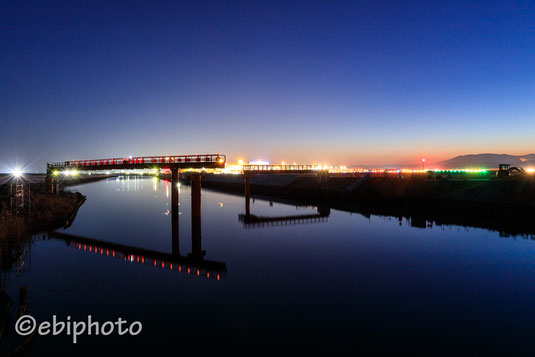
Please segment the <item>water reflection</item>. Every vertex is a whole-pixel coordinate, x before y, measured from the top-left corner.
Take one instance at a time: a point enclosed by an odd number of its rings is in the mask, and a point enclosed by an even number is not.
[[[7,240],[0,243],[0,263],[1,275],[0,288],[4,290],[12,272],[17,276],[22,275],[26,269],[31,270],[31,251],[32,239],[21,239],[15,240]],[[25,263],[27,259],[29,263]]]
[[[295,225],[300,224],[323,223],[327,222],[330,214],[330,208],[327,206],[318,206],[316,209],[318,213],[316,214],[293,215],[277,216],[259,216],[248,213],[238,215],[239,221],[243,223],[244,228],[274,227],[279,226]],[[269,206],[273,206],[272,200]]]
[[[19,288],[17,293],[8,294],[8,283],[14,273],[16,279],[22,277],[24,273],[31,271],[31,250],[32,240],[37,238],[33,237],[29,239],[10,239],[0,242],[0,267],[1,271],[0,292],[0,342],[0,354],[6,352],[6,355],[17,355],[16,353],[22,354],[34,336],[33,334],[23,337],[19,336],[13,332],[12,322],[23,315],[31,313],[28,307],[28,288],[24,285]]]
[[[201,219],[200,185],[192,185],[192,218],[191,233],[192,251],[185,256],[181,255],[180,251],[178,197],[180,189],[179,185],[172,185],[165,179],[166,198],[169,196],[169,189],[173,190],[173,201],[171,213],[171,239],[172,253],[170,254],[147,249],[90,238],[56,231],[48,233],[49,239],[53,238],[65,241],[69,247],[90,253],[103,255],[132,263],[146,264],[163,269],[168,269],[218,280],[227,274],[226,263],[203,259],[206,253],[202,248]],[[72,217],[66,227],[70,226],[73,219]],[[194,182],[196,176],[192,176]]]

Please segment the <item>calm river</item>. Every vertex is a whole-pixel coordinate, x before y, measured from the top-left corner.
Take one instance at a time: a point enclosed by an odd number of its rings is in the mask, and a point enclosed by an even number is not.
[[[96,336],[80,335],[77,344],[72,344],[72,336],[35,336],[28,351],[29,356],[61,352],[94,353],[154,351],[201,352],[245,349],[253,354],[271,349],[282,350],[289,346],[304,351],[349,351],[423,348],[438,352],[445,349],[470,350],[520,350],[530,348],[535,337],[535,242],[524,237],[503,238],[498,232],[457,226],[412,227],[409,220],[374,216],[370,218],[332,209],[327,217],[314,217],[317,209],[256,199],[251,205],[251,214],[264,217],[308,216],[303,219],[275,221],[262,225],[246,225],[238,218],[245,210],[244,197],[203,189],[201,239],[192,235],[190,186],[180,187],[180,210],[177,241],[173,242],[170,183],[154,178],[111,179],[72,188],[88,197],[72,225],[62,232],[82,240],[37,237],[28,249],[24,260],[4,273],[4,287],[17,308],[20,287],[27,286],[29,312],[38,321],[51,321],[53,315],[64,321],[87,321],[87,315],[100,322],[122,320],[142,322],[142,331],[136,336]],[[222,263],[226,271],[199,269],[175,262],[173,267],[161,257],[168,256],[196,260],[200,250],[204,261]],[[122,256],[123,246],[142,248],[142,254]],[[114,258],[109,247],[119,247]],[[93,239],[110,244],[89,244]]]

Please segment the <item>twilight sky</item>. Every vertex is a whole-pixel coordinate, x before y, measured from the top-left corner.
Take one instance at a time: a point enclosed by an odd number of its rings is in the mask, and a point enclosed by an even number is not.
[[[462,154],[486,152],[520,154],[535,152],[535,3],[531,1],[279,1],[42,1],[4,0],[0,4],[0,172],[19,161],[32,170],[44,171],[46,161],[148,155],[221,152],[230,160],[245,159],[309,163],[358,164],[416,163],[423,157],[433,162]]]

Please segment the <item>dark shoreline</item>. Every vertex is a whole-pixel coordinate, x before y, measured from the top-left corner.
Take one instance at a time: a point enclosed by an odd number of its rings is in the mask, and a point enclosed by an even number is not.
[[[303,175],[296,178],[288,177],[270,178],[263,175],[251,181],[251,198],[256,198],[300,205],[323,206],[339,210],[360,214],[366,217],[375,216],[395,217],[400,220],[409,219],[411,226],[425,228],[432,225],[456,225],[487,229],[500,232],[501,236],[508,237],[524,236],[535,240],[535,180],[531,177],[511,177],[504,179],[482,180],[463,180],[441,181],[421,179],[401,180],[397,178],[324,178],[314,175]],[[206,174],[202,184],[203,188],[244,196],[244,182],[243,175],[233,175],[231,179],[226,175],[212,175]],[[180,177],[183,183],[190,183],[186,174]],[[355,187],[357,180],[362,181]],[[353,186],[352,191],[346,189]]]
[[[10,182],[0,185],[1,200],[0,205],[0,241],[25,239],[38,233],[70,226],[79,208],[85,202],[86,197],[77,192],[71,192],[64,189],[68,187],[102,180],[115,176],[111,175],[88,175],[72,178],[64,178],[59,181],[56,189],[53,194],[51,184],[45,181],[46,175],[42,174],[27,175],[23,181],[25,190],[24,207],[20,212],[13,209],[9,193],[10,189]]]

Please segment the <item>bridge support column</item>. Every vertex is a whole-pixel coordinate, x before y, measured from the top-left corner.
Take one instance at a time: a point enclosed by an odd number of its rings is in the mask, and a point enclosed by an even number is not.
[[[173,209],[171,214],[172,220],[172,255],[176,256],[180,256],[179,237],[179,214],[178,209],[176,210]]]
[[[177,168],[172,168],[171,171],[172,177],[171,184],[172,202],[171,206],[172,228],[172,254],[176,256],[180,256],[179,239],[179,187],[178,189],[179,181],[179,173]]]
[[[202,249],[201,222],[201,186],[202,174],[195,174],[190,174],[191,186],[191,194],[192,228],[192,252],[190,256],[197,258],[202,258],[205,253]]]
[[[245,174],[245,204],[246,216],[250,216],[250,186],[251,176],[247,174]]]
[[[172,178],[171,183],[172,187],[171,191],[172,193],[172,203],[171,208],[172,206],[172,212],[177,211],[178,213],[179,199],[179,192],[178,188],[179,180],[178,169],[174,168],[172,170],[171,168]]]

